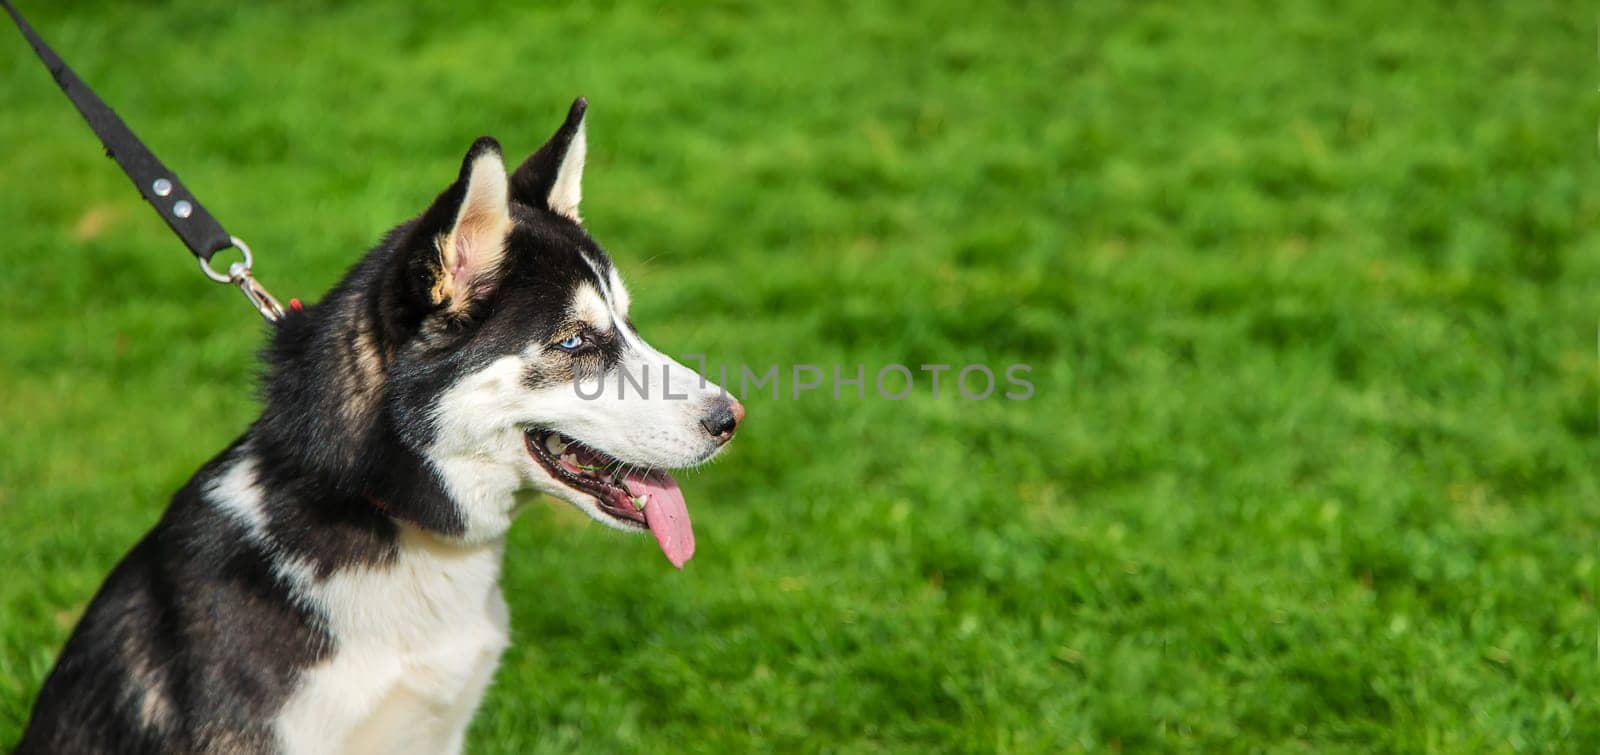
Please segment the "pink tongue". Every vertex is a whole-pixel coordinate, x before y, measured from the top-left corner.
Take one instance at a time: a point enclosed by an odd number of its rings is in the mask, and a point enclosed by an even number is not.
[[[668,560],[679,569],[694,555],[695,545],[691,524],[682,493],[677,483],[669,474],[659,471],[627,473],[624,480],[633,496],[650,495],[644,510],[647,525]]]

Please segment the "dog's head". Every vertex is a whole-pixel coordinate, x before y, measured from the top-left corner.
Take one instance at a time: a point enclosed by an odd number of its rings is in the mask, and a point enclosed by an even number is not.
[[[484,137],[471,146],[457,178],[419,217],[395,230],[345,289],[365,288],[363,326],[348,334],[350,361],[339,373],[366,370],[381,374],[381,389],[370,397],[372,419],[403,448],[386,465],[426,467],[411,474],[413,487],[435,489],[426,506],[454,508],[446,512],[418,509],[411,514],[447,523],[436,528],[469,540],[497,536],[509,525],[515,490],[532,488],[563,499],[602,523],[622,530],[652,531],[667,557],[679,568],[693,553],[693,539],[681,492],[666,469],[701,465],[732,439],[744,409],[719,387],[644,342],[629,318],[629,293],[607,254],[586,232],[578,212],[585,155],[585,102],[579,99],[551,140],[508,175],[497,142]]]

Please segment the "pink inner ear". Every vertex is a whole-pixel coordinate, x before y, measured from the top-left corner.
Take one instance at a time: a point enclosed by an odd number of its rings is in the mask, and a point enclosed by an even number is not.
[[[472,249],[469,229],[458,227],[455,240],[455,264],[450,273],[453,281],[458,285],[469,283],[465,276],[467,276],[470,268]]]

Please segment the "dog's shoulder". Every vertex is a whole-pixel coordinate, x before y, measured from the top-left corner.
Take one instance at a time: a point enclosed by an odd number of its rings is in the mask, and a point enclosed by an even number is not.
[[[241,457],[237,444],[204,467],[175,495],[160,521],[114,568],[84,612],[42,688],[19,752],[93,752],[104,743],[117,743],[117,752],[270,751],[274,747],[269,720],[293,691],[298,672],[328,654],[329,638],[278,572],[279,552],[249,536],[249,526],[217,498],[219,482]]]

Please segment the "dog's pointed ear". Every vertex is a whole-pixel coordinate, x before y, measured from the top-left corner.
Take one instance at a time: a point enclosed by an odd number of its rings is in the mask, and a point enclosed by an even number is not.
[[[444,307],[458,314],[493,291],[505,260],[507,239],[512,227],[509,200],[509,185],[498,141],[482,136],[469,148],[456,181],[438,197],[415,225],[408,242],[410,251],[405,262],[406,276],[417,298],[429,309]]]
[[[581,96],[573,102],[565,121],[550,139],[515,171],[511,178],[512,196],[527,205],[547,208],[576,222],[581,222],[579,211],[582,175],[586,154],[585,116],[588,103]]]

